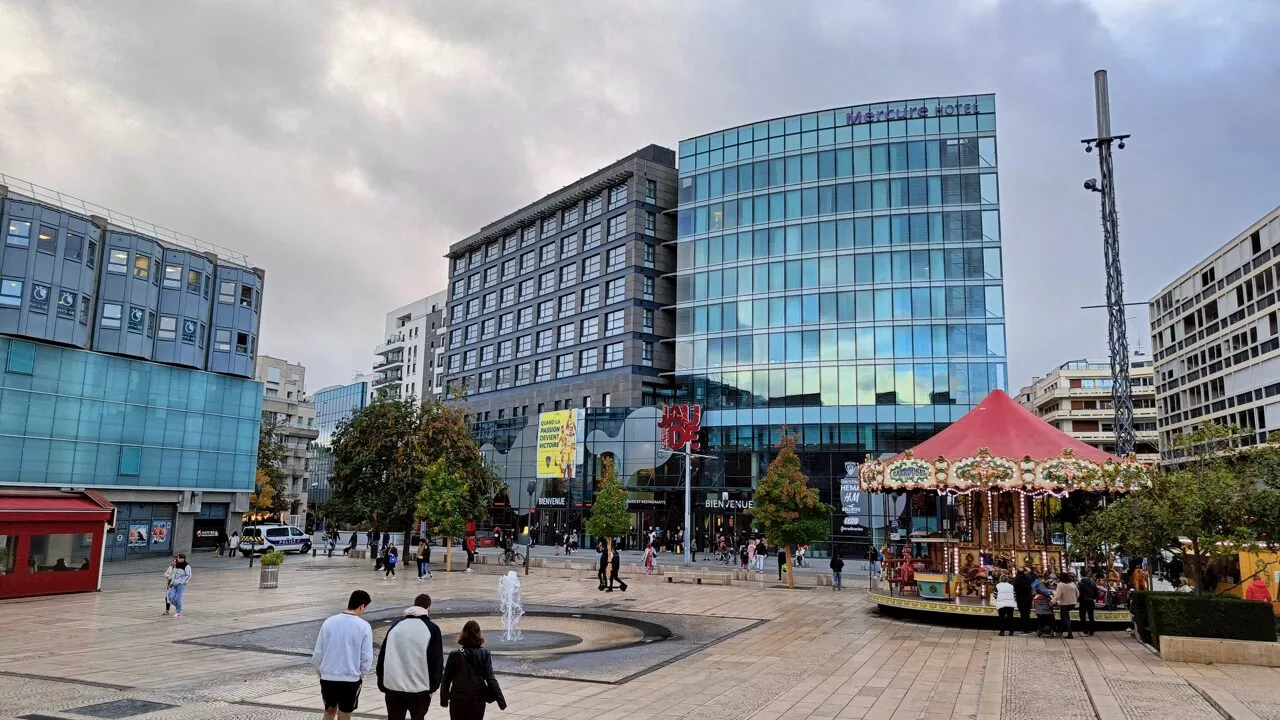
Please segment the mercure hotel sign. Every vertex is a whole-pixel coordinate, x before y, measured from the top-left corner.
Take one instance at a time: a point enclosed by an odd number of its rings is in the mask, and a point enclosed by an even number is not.
[[[882,110],[861,112],[846,112],[846,125],[855,125],[885,121],[924,118],[932,116],[940,117],[977,114],[978,110],[977,103],[955,103],[951,104],[938,104],[931,108],[927,105],[922,105]]]

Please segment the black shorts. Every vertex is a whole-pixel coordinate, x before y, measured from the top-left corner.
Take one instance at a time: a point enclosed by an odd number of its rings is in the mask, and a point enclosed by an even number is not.
[[[322,699],[325,709],[335,708],[344,713],[350,713],[356,710],[362,684],[359,680],[354,682],[346,681],[333,681],[320,679]]]

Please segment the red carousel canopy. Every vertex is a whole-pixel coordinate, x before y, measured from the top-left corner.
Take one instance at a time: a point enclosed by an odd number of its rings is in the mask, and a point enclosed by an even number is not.
[[[1034,492],[1061,493],[1073,490],[1124,491],[1146,482],[1150,468],[1130,458],[1120,458],[1070,437],[1029,412],[1000,390],[995,390],[962,418],[922,444],[890,459],[865,463],[859,471],[862,487],[868,491],[934,489],[943,492],[966,492],[982,489],[1020,489]]]

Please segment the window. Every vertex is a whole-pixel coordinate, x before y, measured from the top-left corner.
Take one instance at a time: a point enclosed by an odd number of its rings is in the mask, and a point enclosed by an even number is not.
[[[450,296],[451,299],[456,299],[462,296],[465,291],[465,282],[461,280],[452,282]]]
[[[516,285],[512,285],[502,288],[500,291],[500,301],[499,303],[501,307],[506,307],[513,304],[516,300]]]
[[[511,386],[512,378],[512,367],[497,369],[497,389],[504,389]],[[500,409],[498,417],[502,419],[504,415],[504,410]]]
[[[517,339],[517,357],[524,357],[532,353],[532,337],[526,335]]]
[[[86,258],[85,257],[86,266],[92,269],[95,266],[96,258],[97,243],[91,239],[88,243],[88,248]]]
[[[579,211],[576,205],[575,206],[568,208],[563,211],[562,224],[562,228],[567,229],[577,223],[579,218]]]
[[[558,301],[558,315],[562,318],[566,316],[571,315],[576,311],[576,294],[569,294],[560,297]]]
[[[599,317],[591,317],[581,321],[581,340],[585,342],[597,340],[599,337]]]
[[[477,291],[480,289],[481,281],[481,277],[479,273],[470,275],[467,282],[467,290],[469,294]]]
[[[477,248],[470,251],[469,256],[469,264],[471,268],[474,268],[480,264],[483,260],[483,251],[481,248]]]
[[[123,312],[123,305],[114,303],[103,303],[102,308],[102,327],[107,328],[115,328],[117,329],[121,327]],[[0,283],[0,294],[2,294],[2,286],[9,281],[4,281],[4,283]]]
[[[581,294],[581,311],[586,311],[594,309],[599,306],[600,298],[600,290],[598,286],[593,286],[583,290]]]
[[[645,332],[654,333],[654,317],[655,313],[653,309],[645,308],[642,312],[642,330]]]
[[[449,340],[449,347],[454,348],[460,347],[463,343],[463,332],[462,328],[457,328],[450,331]]]
[[[618,310],[608,313],[606,316],[605,337],[610,337],[622,333],[624,329],[624,311]]]
[[[157,339],[162,340],[176,340],[177,324],[177,317],[161,315],[159,319],[159,329],[157,335]]]
[[[556,357],[556,373],[557,377],[567,377],[573,375],[573,354],[563,354]]]
[[[556,288],[556,276],[555,272],[547,272],[539,275],[539,293],[543,294],[554,291]]]
[[[582,269],[582,281],[592,280],[601,274],[600,265],[601,267],[601,259],[599,255],[593,255],[582,260],[583,271]]]
[[[505,313],[499,317],[499,334],[506,334],[514,331],[514,315],[511,313]]]
[[[135,253],[134,266],[134,277],[140,279],[148,279],[150,274],[151,257],[139,253]]]
[[[608,231],[607,238],[609,242],[624,237],[627,231],[627,216],[624,214],[608,219]]]
[[[128,251],[116,248],[110,248],[109,253],[107,271],[111,273],[123,274],[127,272],[128,258]]]
[[[474,369],[476,367],[477,359],[477,353],[476,349],[466,350],[463,354],[464,358],[464,365],[463,369],[466,370]]]
[[[182,267],[178,265],[164,265],[164,275],[162,283],[163,287],[176,289],[181,288],[182,280]]]
[[[510,279],[516,275],[516,261],[513,259],[509,259],[502,262],[501,267],[501,276],[503,280]]]
[[[482,313],[488,313],[497,309],[497,294],[492,292],[484,295],[483,298],[483,306]]]
[[[22,247],[29,247],[31,228],[31,221],[11,219],[9,222],[6,240],[7,245]]]
[[[518,385],[529,384],[531,372],[530,374],[531,367],[529,363],[524,363],[516,366],[516,375],[515,384]]]
[[[496,328],[496,318],[487,318],[481,322],[481,339],[489,339],[495,336]]]
[[[605,346],[605,351],[604,368],[608,369],[620,367],[623,363],[623,352],[624,344],[620,342],[610,344]]]
[[[478,326],[475,324],[470,324],[465,329],[465,342],[468,344],[476,342],[478,339]]]
[[[193,293],[199,293],[201,286],[201,273],[196,270],[188,270],[186,284],[187,282],[187,291]],[[166,268],[166,283],[168,272]]]
[[[605,303],[610,304],[615,302],[619,302],[625,299],[625,278],[620,278],[611,280],[606,283],[606,294]]]
[[[38,234],[37,251],[52,254],[56,253],[57,237],[57,229],[45,225],[41,225]]]
[[[585,229],[583,233],[583,250],[590,250],[600,245],[601,241],[601,226],[597,224]]]
[[[575,341],[575,325],[571,323],[557,327],[557,346],[563,348],[573,344]]]
[[[466,302],[466,316],[468,320],[478,316],[480,312],[480,298],[472,298]]]
[[[523,300],[534,296],[535,292],[535,283],[533,279],[528,279],[520,282],[519,287],[519,297]]]
[[[645,179],[645,202],[652,204],[656,204],[656,198],[657,184],[655,180],[649,179]]]
[[[518,312],[518,320],[517,329],[526,329],[530,327],[534,324],[534,309],[531,305],[530,307],[521,308]]]
[[[624,268],[626,261],[626,246],[614,248],[609,250],[607,254],[607,271],[611,272]]]
[[[602,210],[602,197],[598,195],[586,200],[585,207],[584,220],[589,220],[599,215]]]
[[[215,329],[214,336],[213,349],[217,351],[231,351],[231,330]]]
[[[536,361],[535,366],[535,382],[544,382],[552,379],[552,360],[548,358]]]
[[[654,343],[650,341],[643,341],[641,345],[641,365],[647,367],[652,367],[653,365]]]
[[[450,355],[448,361],[448,372],[457,372],[460,368],[461,356],[456,354],[454,355]]]
[[[628,193],[628,189],[625,184],[614,187],[609,190],[609,203],[608,208],[612,210],[627,202]]]
[[[492,259],[498,256],[500,249],[498,241],[489,242],[485,247],[485,259],[488,260]]]
[[[495,348],[493,345],[483,346],[481,350],[480,361],[481,365],[486,366],[493,364],[495,356]]]
[[[267,382],[277,384],[281,382],[281,369],[278,367],[267,367]]]
[[[651,234],[656,232],[656,214],[652,212],[645,212],[644,231]]]
[[[502,252],[505,253],[516,249],[518,245],[518,235],[513,233],[503,239],[502,246]]]
[[[543,352],[552,349],[554,341],[554,335],[553,331],[548,329],[537,332],[537,352]]]
[[[560,244],[560,257],[569,257],[577,252],[577,234],[575,233],[561,238],[559,242]]]
[[[577,264],[575,263],[560,267],[560,286],[566,286],[575,283],[577,280]]]
[[[64,258],[71,260],[80,260],[82,256],[84,240],[83,236],[73,233],[67,233],[64,251]]]
[[[483,283],[486,288],[496,283],[498,280],[499,267],[495,265],[485,269],[483,277]]]
[[[655,278],[651,276],[644,276],[642,279],[643,299],[651,301],[654,300],[655,288]]]
[[[591,348],[580,351],[579,356],[579,373],[584,373],[596,371],[598,364],[598,349],[594,348]],[[584,402],[584,407],[588,406]]]
[[[533,252],[524,253],[520,258],[520,273],[530,272],[537,267],[537,255]]]
[[[539,324],[551,322],[554,318],[554,305],[553,301],[545,301],[538,304],[538,322]]]
[[[236,347],[235,349],[238,354],[248,354],[249,350],[249,337],[248,333],[240,332],[236,332]]]
[[[235,283],[231,281],[222,281],[219,286],[219,303],[234,303],[235,293]]]
[[[254,290],[251,286],[243,285],[240,288],[240,298],[239,303],[242,308],[252,309],[254,306],[253,298]]]
[[[555,215],[545,218],[541,222],[541,237],[547,237],[554,234],[558,229],[557,219]]]
[[[80,309],[79,322],[82,324],[88,324],[89,312],[90,298],[86,295],[82,295],[80,302]]]
[[[509,340],[503,340],[498,343],[497,361],[501,362],[509,360],[513,358],[513,341]]]
[[[539,261],[541,265],[545,265],[550,264],[556,261],[556,246],[553,242],[543,246],[539,249]]]
[[[0,306],[21,307],[24,284],[22,280],[4,279],[0,281]]]

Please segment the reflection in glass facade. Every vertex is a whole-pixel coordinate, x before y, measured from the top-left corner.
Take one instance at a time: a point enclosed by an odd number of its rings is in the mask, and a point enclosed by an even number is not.
[[[334,472],[334,458],[331,450],[332,438],[339,424],[350,417],[357,411],[368,405],[370,392],[370,381],[359,380],[350,384],[326,387],[312,394],[311,399],[315,408],[318,436],[313,445],[309,464],[308,481],[310,488],[309,501],[318,504],[330,498],[329,480]]]
[[[680,143],[676,374],[687,398],[704,405],[705,447],[722,469],[702,476],[717,489],[747,497],[766,467],[781,425],[799,433],[806,470],[828,503],[839,506],[839,478],[867,455],[902,451],[957,419],[994,388],[1007,389],[995,106],[993,94],[913,100],[834,109],[751,124],[686,140]],[[867,537],[848,535],[839,516],[833,518],[833,539],[863,545]]]
[[[222,375],[0,336],[0,459],[0,485],[35,486],[86,486],[98,489],[141,488],[242,492],[253,491],[262,398],[261,384],[249,379]]]

